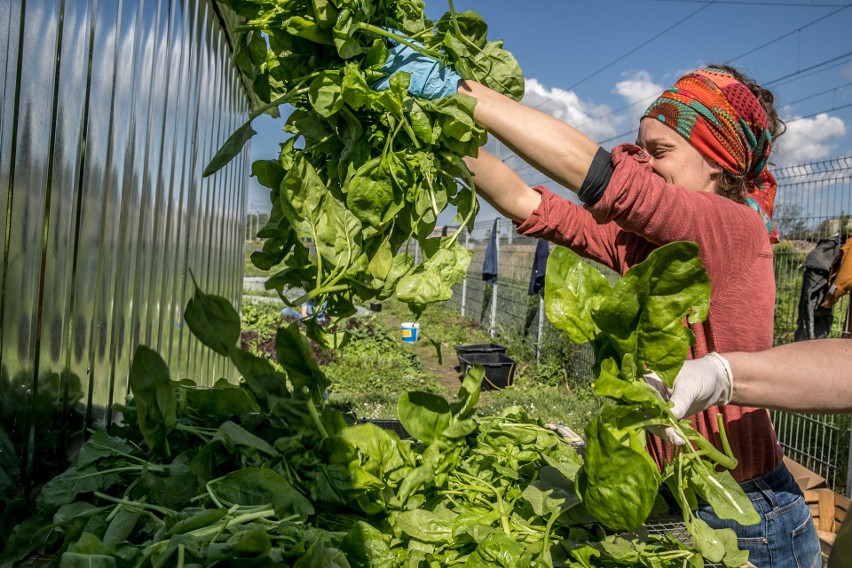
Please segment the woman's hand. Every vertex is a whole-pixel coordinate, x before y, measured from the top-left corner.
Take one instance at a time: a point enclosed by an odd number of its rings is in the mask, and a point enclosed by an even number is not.
[[[433,58],[423,54],[406,45],[398,43],[390,49],[389,57],[379,70],[387,75],[372,84],[371,88],[378,91],[389,89],[391,79],[396,73],[403,72],[409,73],[411,77],[408,90],[412,96],[430,99],[436,99],[456,93],[461,77],[451,69]]]

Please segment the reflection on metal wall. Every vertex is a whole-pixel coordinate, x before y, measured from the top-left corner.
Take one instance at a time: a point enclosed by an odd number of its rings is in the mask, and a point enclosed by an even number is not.
[[[182,311],[193,290],[190,270],[205,291],[221,295],[239,305],[248,161],[246,152],[213,177],[202,180],[202,167],[231,132],[244,121],[250,101],[229,58],[230,48],[218,8],[209,0],[6,0],[0,3],[0,70],[4,70],[0,107],[0,234],[4,238],[0,268],[0,453],[13,445],[17,459],[5,464],[9,451],[0,456],[0,466],[28,482],[65,452],[83,428],[83,418],[99,419],[98,411],[126,398],[130,357],[139,342],[157,350],[169,364],[173,378],[187,377],[205,384],[232,373],[224,359],[199,346],[182,322]]]

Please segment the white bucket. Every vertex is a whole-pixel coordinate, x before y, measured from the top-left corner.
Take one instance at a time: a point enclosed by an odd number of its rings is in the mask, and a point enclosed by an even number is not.
[[[402,322],[401,325],[401,337],[403,342],[413,343],[417,341],[420,324],[411,322]]]

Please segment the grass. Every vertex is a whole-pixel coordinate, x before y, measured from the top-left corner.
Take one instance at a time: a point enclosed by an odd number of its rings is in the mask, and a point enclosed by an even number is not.
[[[396,301],[385,301],[382,311],[371,315],[350,318],[345,324],[352,337],[350,344],[337,351],[314,350],[319,362],[332,384],[328,392],[330,404],[360,418],[373,419],[397,419],[396,405],[401,394],[411,391],[426,391],[451,399],[455,397],[461,384],[455,351],[455,346],[496,342],[506,346],[508,355],[517,361],[513,385],[500,391],[481,391],[478,412],[484,415],[493,415],[508,407],[519,406],[532,416],[547,422],[564,424],[580,432],[598,407],[598,402],[587,387],[569,384],[560,364],[551,358],[541,365],[529,360],[527,347],[510,335],[492,338],[486,330],[444,305],[428,306],[419,319],[422,339],[414,344],[401,342],[400,322],[413,319],[406,306]],[[282,324],[277,307],[244,297],[242,347],[257,354],[274,357],[274,331]]]
[[[254,266],[251,261],[251,253],[262,249],[262,244],[258,242],[247,241],[244,245],[244,277],[259,277],[270,276],[271,272],[261,270]]]

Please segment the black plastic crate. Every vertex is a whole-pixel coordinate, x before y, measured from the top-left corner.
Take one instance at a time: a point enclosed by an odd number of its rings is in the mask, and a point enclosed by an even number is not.
[[[456,346],[455,350],[459,359],[459,364],[464,371],[464,364],[461,359],[461,357],[474,353],[501,353],[505,354],[506,347],[495,343],[489,343],[487,344],[480,344]]]
[[[473,352],[463,355],[459,355],[462,375],[465,375],[470,367],[475,364],[479,364],[483,366],[485,371],[485,375],[482,385],[482,390],[499,390],[512,385],[514,372],[517,362],[503,353],[497,352]]]
[[[387,419],[365,419],[363,418],[358,420],[359,423],[371,423],[383,429],[392,431],[398,435],[400,439],[407,439],[412,437],[404,428],[399,420]]]

